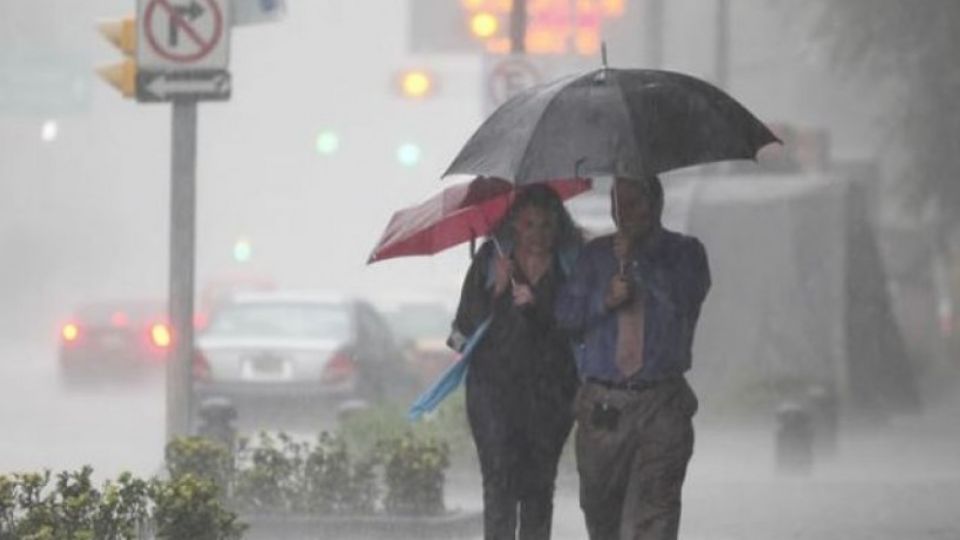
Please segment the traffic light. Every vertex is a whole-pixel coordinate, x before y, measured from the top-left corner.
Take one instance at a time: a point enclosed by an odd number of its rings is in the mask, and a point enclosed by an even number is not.
[[[472,15],[470,19],[470,29],[473,36],[481,40],[490,38],[497,34],[500,28],[500,19],[491,13],[487,12],[480,12]]]
[[[407,142],[407,143],[402,144],[397,148],[396,155],[397,160],[405,167],[412,167],[417,165],[420,161],[422,152],[420,147],[414,143]]]
[[[48,120],[43,123],[41,130],[41,139],[47,143],[52,143],[57,139],[59,132],[59,128],[58,123],[54,120]]]
[[[125,98],[132,98],[136,96],[137,82],[137,65],[134,59],[137,46],[137,36],[136,21],[134,17],[128,17],[120,20],[104,22],[98,25],[98,31],[127,57],[120,63],[101,67],[97,70],[100,76],[111,85],[118,89]]]
[[[435,90],[435,80],[433,75],[427,71],[420,69],[410,69],[402,71],[398,74],[396,83],[400,94],[405,98],[416,99],[422,99],[432,94]]]
[[[331,155],[337,152],[340,146],[340,140],[339,136],[336,132],[329,130],[322,130],[317,136],[315,142],[315,148],[318,154],[325,156]]]
[[[235,261],[242,263],[247,262],[251,259],[252,253],[252,246],[249,240],[245,238],[240,238],[235,241],[233,249],[233,256]]]

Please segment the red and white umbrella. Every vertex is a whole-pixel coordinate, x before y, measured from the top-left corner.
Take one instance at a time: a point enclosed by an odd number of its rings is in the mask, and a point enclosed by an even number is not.
[[[491,177],[478,177],[471,181],[451,186],[422,203],[399,210],[393,215],[382,236],[368,259],[368,264],[386,259],[403,256],[432,255],[451,247],[481,236],[485,236],[496,226],[506,213],[516,194],[522,187],[517,188],[510,181]],[[563,201],[592,188],[591,180],[584,178],[570,178],[539,182],[552,188]]]

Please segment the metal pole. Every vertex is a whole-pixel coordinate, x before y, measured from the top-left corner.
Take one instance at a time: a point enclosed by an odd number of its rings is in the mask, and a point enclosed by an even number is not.
[[[716,11],[716,30],[715,59],[716,78],[715,83],[719,88],[726,89],[728,84],[730,55],[729,0],[717,0]]]
[[[520,54],[525,53],[525,41],[527,22],[527,15],[526,0],[513,0],[510,22],[511,53]]]
[[[167,439],[191,434],[193,329],[194,264],[195,252],[197,102],[192,100],[175,100],[172,105],[172,152],[170,218],[170,253],[168,310],[173,339],[171,352],[167,366]]]
[[[644,18],[646,63],[648,68],[655,69],[662,69],[663,65],[664,48],[663,44],[664,6],[663,0],[646,0],[646,12]]]

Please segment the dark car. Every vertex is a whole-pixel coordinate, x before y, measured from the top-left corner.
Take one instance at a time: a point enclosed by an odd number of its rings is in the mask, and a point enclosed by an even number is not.
[[[226,397],[242,409],[250,405],[264,409],[297,405],[313,405],[312,411],[334,412],[343,404],[360,400],[369,403],[399,402],[409,399],[415,390],[415,385],[389,327],[375,309],[367,302],[331,294],[275,291],[238,293],[231,300],[220,305],[211,315],[208,325],[198,337],[194,362],[195,394],[200,402],[211,397]]]
[[[92,303],[79,306],[72,315],[60,328],[59,343],[59,359],[61,375],[65,382],[75,382],[87,379],[119,379],[162,372],[162,368],[171,339],[170,329],[165,320],[164,303],[151,301],[113,301]]]

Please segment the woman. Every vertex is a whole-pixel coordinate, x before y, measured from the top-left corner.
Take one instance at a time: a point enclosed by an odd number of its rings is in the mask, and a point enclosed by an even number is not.
[[[582,238],[559,197],[547,186],[537,185],[522,188],[492,239],[481,247],[465,278],[454,326],[454,336],[471,336],[489,318],[489,325],[473,352],[466,380],[467,415],[478,452],[483,480],[485,539],[545,539],[550,537],[554,483],[561,451],[572,426],[571,404],[577,387],[576,368],[569,342],[556,327],[553,316],[555,298],[576,255]]]

